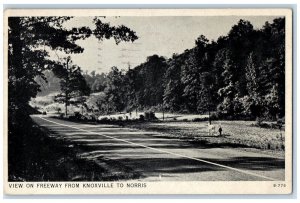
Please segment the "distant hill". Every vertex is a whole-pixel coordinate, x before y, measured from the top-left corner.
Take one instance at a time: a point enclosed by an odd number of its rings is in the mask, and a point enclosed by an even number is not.
[[[39,92],[37,96],[45,96],[55,92],[59,92],[60,90],[60,79],[56,77],[52,71],[47,70],[47,71],[44,72],[44,74],[48,82],[47,82],[40,77],[35,78],[36,82],[40,85],[41,92]]]

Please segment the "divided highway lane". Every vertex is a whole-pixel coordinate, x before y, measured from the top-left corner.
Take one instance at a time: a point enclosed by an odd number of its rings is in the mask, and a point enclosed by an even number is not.
[[[47,116],[34,115],[32,118],[38,125],[45,127],[51,131],[54,139],[63,139],[74,145],[74,147],[80,147],[82,153],[78,155],[82,158],[94,161],[102,165],[103,159],[110,160],[117,164],[126,168],[142,174],[141,180],[146,181],[170,181],[174,180],[187,181],[241,181],[261,181],[284,180],[284,159],[280,159],[275,157],[252,152],[248,152],[235,149],[225,148],[209,148],[204,145],[196,147],[189,143],[183,140],[163,137],[160,133],[144,131],[111,125],[96,125],[80,124],[47,117]],[[111,170],[119,170],[114,165]]]

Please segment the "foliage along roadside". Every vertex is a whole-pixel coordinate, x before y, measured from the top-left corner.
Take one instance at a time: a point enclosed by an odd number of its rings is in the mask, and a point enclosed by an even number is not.
[[[272,23],[266,22],[262,29],[254,29],[249,21],[240,20],[237,24],[233,26],[226,36],[220,36],[217,41],[209,41],[202,35],[196,39],[194,48],[187,50],[180,54],[175,54],[169,59],[157,55],[149,56],[145,62],[133,68],[129,66],[127,71],[113,67],[108,74],[96,74],[94,70],[89,74],[85,74],[84,76],[93,93],[92,103],[87,110],[97,109],[102,114],[109,114],[113,112],[142,110],[154,108],[160,111],[187,113],[196,113],[200,114],[212,112],[217,112],[215,116],[221,119],[233,119],[250,120],[260,119],[275,120],[285,117],[285,18],[275,18]]]

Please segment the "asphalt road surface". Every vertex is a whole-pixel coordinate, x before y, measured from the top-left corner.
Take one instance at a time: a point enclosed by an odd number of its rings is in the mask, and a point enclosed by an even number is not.
[[[122,170],[125,168],[141,174],[139,179],[143,181],[273,181],[284,180],[284,171],[285,163],[284,159],[268,155],[231,148],[219,148],[195,145],[179,139],[169,138],[163,137],[160,133],[145,131],[112,125],[104,125],[80,124],[39,115],[31,116],[37,124],[46,128],[52,132],[51,136],[56,139],[62,139],[72,144],[72,147],[80,147],[82,152],[77,156],[102,165],[104,159],[112,161],[111,170],[114,171]],[[106,167],[110,167],[109,162],[106,161]]]

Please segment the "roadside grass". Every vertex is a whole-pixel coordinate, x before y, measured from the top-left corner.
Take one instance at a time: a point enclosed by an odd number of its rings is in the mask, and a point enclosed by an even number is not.
[[[162,133],[162,136],[169,137],[174,137],[187,140],[194,143],[198,143],[208,147],[212,147],[251,148],[268,151],[274,154],[275,153],[280,156],[284,156],[285,144],[285,137],[284,128],[281,132],[279,129],[264,128],[258,127],[254,125],[255,121],[213,121],[212,123],[216,128],[216,132],[213,136],[208,134],[207,121],[197,122],[176,122],[155,122],[133,123],[128,123],[127,127],[135,128],[148,131],[153,131]],[[222,128],[222,136],[219,136],[218,127],[220,124]]]
[[[138,178],[139,174],[132,172],[128,169],[119,166],[117,173],[110,170],[111,165],[115,165],[117,164],[98,156],[97,163],[93,160],[87,160],[77,155],[81,153],[81,149],[63,140],[55,139],[51,132],[45,128],[38,126],[29,118],[25,125],[18,129],[17,128],[13,129],[12,133],[18,133],[20,143],[16,145],[10,142],[9,149],[9,173],[8,180],[11,181],[113,181],[117,180]]]
[[[160,132],[158,136],[179,138],[200,146],[198,147],[219,147],[238,148],[242,150],[252,151],[256,151],[281,157],[284,157],[285,145],[285,131],[283,127],[280,131],[278,128],[270,128],[258,127],[255,123],[255,121],[247,121],[231,120],[233,121],[226,120],[212,121],[216,131],[213,136],[208,134],[208,121],[201,121],[193,122],[190,120],[186,121],[180,120],[175,120],[163,121],[159,120],[153,121],[127,120],[129,121],[121,120],[113,120],[97,121],[91,122],[87,120],[72,120],[73,122],[95,124],[109,124],[149,131]],[[222,128],[222,136],[219,136],[218,129],[220,125]]]

